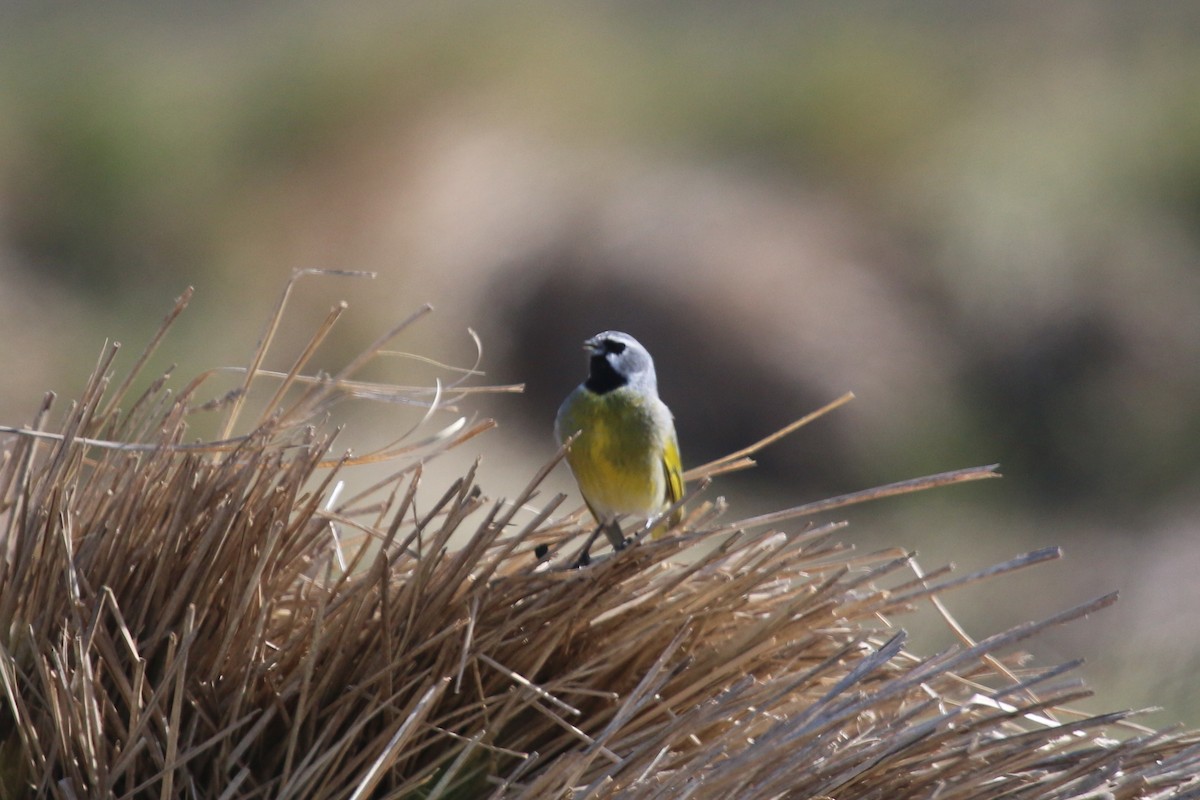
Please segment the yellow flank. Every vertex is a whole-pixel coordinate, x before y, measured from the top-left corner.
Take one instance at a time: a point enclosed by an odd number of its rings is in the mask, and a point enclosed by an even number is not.
[[[580,386],[568,401],[558,422],[560,439],[579,431],[567,458],[585,500],[600,522],[624,515],[648,517],[662,512],[682,496],[681,462],[669,410],[656,398],[647,398],[625,387],[598,395]]]

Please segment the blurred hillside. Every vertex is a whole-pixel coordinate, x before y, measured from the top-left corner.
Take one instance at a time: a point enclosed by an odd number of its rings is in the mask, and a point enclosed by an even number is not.
[[[138,348],[187,284],[198,294],[168,351],[183,377],[213,365],[244,364],[288,273],[308,266],[380,272],[377,281],[309,282],[296,294],[284,336],[306,337],[331,303],[345,296],[354,309],[328,347],[348,353],[427,300],[439,311],[402,342],[406,350],[469,365],[474,351],[465,327],[481,332],[489,381],[527,383],[526,395],[479,402],[503,427],[480,447],[505,456],[481,469],[495,496],[510,494],[551,454],[550,425],[558,401],[583,377],[582,338],[605,328],[627,329],[650,347],[690,465],[735,449],[850,389],[859,400],[764,454],[759,469],[716,487],[742,510],[776,508],[918,474],[1000,461],[1007,480],[855,509],[847,536],[862,548],[915,547],[926,569],[953,560],[966,570],[1048,543],[1066,547],[1066,562],[949,599],[959,617],[980,636],[1114,588],[1124,595],[1116,610],[1033,645],[1047,661],[1083,655],[1107,705],[1165,705],[1160,722],[1200,720],[1193,676],[1200,663],[1200,589],[1192,578],[1200,556],[1200,6],[1098,2],[927,3],[424,4],[10,4],[0,11],[0,326],[7,368],[0,375],[0,423],[24,423],[47,388],[73,397],[107,336]],[[396,420],[375,409],[346,431],[351,444],[378,440]],[[281,347],[280,365],[303,344],[299,337]],[[573,490],[564,471],[552,486]]]

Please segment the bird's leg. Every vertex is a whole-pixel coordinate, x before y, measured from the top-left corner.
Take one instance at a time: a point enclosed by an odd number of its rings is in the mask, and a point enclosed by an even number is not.
[[[574,568],[590,565],[590,549],[602,531],[609,540],[616,552],[623,549],[628,545],[628,540],[623,536],[618,522],[614,520],[602,523],[590,534],[585,544],[573,564]]]
[[[624,549],[630,541],[623,535],[618,520],[612,520],[602,525],[602,529],[609,541],[615,552]]]

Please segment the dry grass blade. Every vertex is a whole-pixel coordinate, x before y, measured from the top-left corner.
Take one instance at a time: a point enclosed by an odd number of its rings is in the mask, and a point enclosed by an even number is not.
[[[123,415],[115,403],[142,380],[134,374],[108,386],[116,349],[106,348],[80,400],[51,425],[49,399],[28,428],[9,427],[0,473],[0,797],[255,798],[780,798],[1162,798],[1200,795],[1200,737],[1180,730],[1129,734],[1125,711],[1056,721],[1052,713],[1088,693],[1067,664],[1015,671],[1013,648],[1036,632],[1100,609],[1112,596],[1000,633],[927,658],[905,651],[905,636],[880,621],[971,582],[1050,560],[1054,550],[1038,551],[961,578],[920,570],[902,549],[854,556],[834,538],[841,522],[782,532],[762,528],[864,500],[995,475],[991,467],[945,473],[729,523],[719,523],[720,505],[698,504],[674,535],[600,558],[587,569],[561,569],[536,557],[541,544],[567,554],[592,532],[580,514],[556,517],[561,495],[533,505],[552,460],[512,503],[486,500],[475,469],[418,503],[422,464],[488,430],[489,420],[430,424],[355,460],[335,451],[326,412],[338,399],[371,397],[432,407],[486,388],[459,385],[478,373],[478,363],[444,387],[366,386],[350,379],[420,312],[389,331],[332,379],[299,374],[341,310],[336,307],[273,390],[255,428],[235,434],[241,399],[255,380],[287,301],[285,292],[237,392],[221,402],[192,404],[203,376],[173,395],[158,378]],[[184,445],[189,420],[215,409],[226,414],[226,433],[219,442]],[[394,461],[388,476],[338,498],[359,463]],[[715,463],[716,473],[744,462],[747,451]],[[146,352],[157,347],[186,296]]]
[[[332,275],[356,277],[374,277],[374,273],[357,273],[328,270],[305,269],[294,271],[281,294],[262,336],[255,349],[250,367],[246,370],[244,382],[239,391],[235,394],[220,439],[229,438],[236,423],[241,409],[253,381],[274,338],[284,314],[288,300],[296,284],[303,278],[320,275]],[[314,339],[323,338],[324,334],[333,323],[331,318],[318,332]]]
[[[188,287],[177,300],[171,311],[167,314],[159,328],[128,373],[124,381],[110,396],[108,405],[102,417],[107,417],[115,411],[117,405],[121,402],[146,363],[161,343],[167,332],[176,320],[186,308],[194,291],[193,287]]]
[[[746,447],[706,464],[688,470],[684,477],[688,482],[719,475],[753,466],[754,462],[749,457],[777,441],[789,435],[804,426],[829,413],[854,399],[853,392],[848,392],[833,401],[791,423],[766,437]]]
[[[1001,477],[997,470],[999,465],[992,465],[961,469],[913,479],[909,479],[838,496],[740,520],[735,527],[747,528],[771,526],[800,517],[813,515],[865,502],[971,481]]]

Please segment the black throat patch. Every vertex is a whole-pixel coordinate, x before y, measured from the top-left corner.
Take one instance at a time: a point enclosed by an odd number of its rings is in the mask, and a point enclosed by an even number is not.
[[[597,394],[604,394],[628,384],[627,378],[616,372],[603,354],[598,354],[591,357],[588,378],[584,385],[588,389]]]

